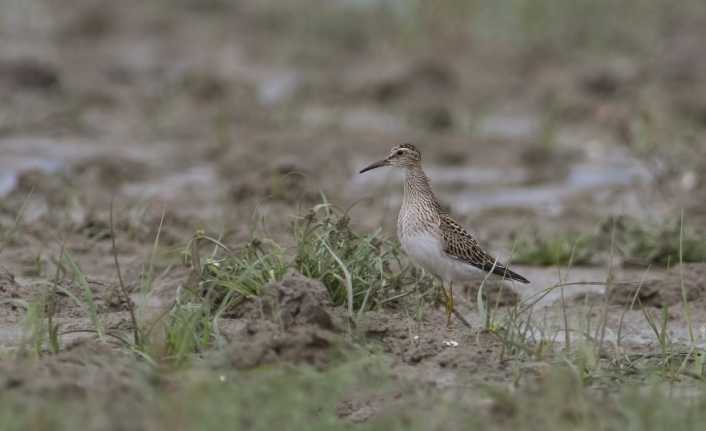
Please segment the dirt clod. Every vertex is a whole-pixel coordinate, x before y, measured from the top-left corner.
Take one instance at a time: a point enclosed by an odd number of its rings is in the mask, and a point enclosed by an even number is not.
[[[4,270],[0,269],[0,304],[5,304],[10,307],[14,309],[15,305],[5,301],[11,299],[20,298],[20,285],[17,283],[13,274]]]
[[[242,314],[240,318],[231,320],[222,331],[230,342],[221,365],[242,369],[250,369],[261,365],[280,361],[284,362],[305,363],[321,368],[329,364],[336,357],[337,347],[345,345],[337,334],[332,307],[327,289],[318,281],[307,278],[298,273],[292,271],[285,276],[282,281],[271,283],[264,287],[263,296],[257,301],[250,304],[249,311]]]
[[[675,267],[661,279],[650,279],[640,283],[615,283],[609,286],[607,292],[609,302],[622,305],[632,305],[634,300],[636,307],[640,304],[661,307],[670,306],[682,302],[684,292],[687,301],[693,301],[704,297],[704,291],[706,291],[706,284],[703,279],[706,275],[706,264],[688,264]],[[637,293],[637,299],[634,298]]]
[[[265,196],[273,200],[291,203],[304,201],[313,202],[319,198],[319,193],[307,170],[295,162],[288,160],[283,160],[273,165],[245,175],[238,176],[230,188],[229,193],[233,201],[238,202],[251,198]]]
[[[264,289],[265,293],[262,299],[262,309],[266,316],[275,321],[279,321],[285,330],[296,326],[309,324],[327,330],[334,330],[335,326],[332,316],[329,312],[331,305],[328,292],[321,282],[309,279],[295,272],[290,272],[282,281],[268,284]]]
[[[88,158],[73,165],[72,169],[77,176],[81,176],[94,183],[100,184],[106,187],[114,187],[128,181],[138,181],[145,180],[150,172],[150,168],[146,163],[127,157],[104,157],[100,157]]]
[[[86,341],[54,357],[47,357],[27,367],[19,368],[16,363],[8,362],[0,363],[0,389],[18,391],[24,395],[39,394],[46,397],[52,395],[71,398],[100,397],[134,392],[134,396],[139,397],[141,392],[137,388],[146,382],[143,378],[148,369],[134,359],[135,357],[108,344],[90,341]]]
[[[27,89],[50,90],[58,88],[60,85],[59,73],[55,67],[47,63],[31,59],[21,59],[13,61],[6,61],[0,62],[0,84]]]
[[[337,334],[311,326],[304,326],[293,328],[288,331],[282,331],[280,327],[271,321],[251,321],[229,336],[231,340],[225,352],[217,362],[216,367],[232,367],[238,369],[249,369],[264,365],[278,362],[293,363],[305,363],[322,369],[335,358],[336,346],[341,344]]]
[[[428,91],[431,92],[450,91],[458,87],[457,79],[453,72],[447,64],[431,60],[426,60],[415,63],[399,73],[381,80],[371,86],[371,94],[375,100],[382,103],[394,101],[407,97],[416,93]]]

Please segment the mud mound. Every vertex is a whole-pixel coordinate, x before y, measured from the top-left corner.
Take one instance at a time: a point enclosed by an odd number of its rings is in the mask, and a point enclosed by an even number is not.
[[[448,336],[448,331],[440,333],[434,327],[427,322],[414,322],[405,316],[380,312],[368,312],[359,323],[359,329],[366,338],[381,341],[385,353],[391,353],[407,364],[417,364],[440,353],[444,348],[443,342],[445,336]]]
[[[85,183],[98,184],[104,187],[112,188],[120,185],[125,182],[143,181],[148,178],[151,169],[149,165],[145,162],[126,157],[117,157],[98,156],[90,158],[84,159],[74,164],[71,168],[72,176],[80,177],[81,181]]]
[[[703,298],[706,290],[706,264],[687,264],[677,266],[662,278],[646,280],[641,284],[637,282],[628,282],[614,283],[608,287],[607,292],[609,303],[630,306],[637,293],[636,305],[642,304],[658,307],[670,306],[682,302],[682,279],[687,301],[693,301]]]
[[[599,67],[594,68],[584,71],[579,78],[579,84],[582,90],[589,95],[600,98],[608,98],[618,96],[631,89],[642,76],[638,66],[631,62],[621,59],[605,62]]]
[[[12,313],[18,311],[18,306],[14,299],[20,298],[20,285],[17,283],[13,274],[0,268],[0,307],[4,308]],[[0,313],[1,316],[5,313]]]
[[[265,293],[261,299],[263,313],[270,319],[281,322],[285,330],[295,326],[311,324],[327,330],[335,330],[332,316],[329,312],[332,306],[328,292],[321,282],[309,279],[297,273],[292,271],[280,282],[268,284],[265,288]]]
[[[333,360],[345,345],[343,341],[336,333],[338,326],[335,321],[334,312],[326,288],[319,282],[305,277],[291,270],[282,280],[265,286],[263,295],[260,299],[249,304],[240,319],[233,319],[224,323],[222,331],[230,343],[223,358],[218,363],[243,370],[274,362],[307,363],[320,368],[324,367]]]
[[[146,365],[135,360],[135,356],[104,343],[86,341],[55,356],[48,356],[35,362],[25,361],[21,366],[17,361],[0,363],[0,390],[5,391],[12,390],[19,394],[28,396],[57,397],[65,400],[69,399],[100,398],[105,397],[107,401],[114,395],[123,395],[128,392],[138,400],[145,394],[143,386],[149,382],[145,377],[149,371]]]
[[[155,393],[164,382],[150,368],[147,364],[136,359],[132,353],[98,342],[87,342],[54,356],[47,356],[37,360],[26,359],[0,361],[0,389],[5,403],[21,417],[29,411],[35,419],[34,424],[47,423],[45,405],[55,405],[71,415],[68,422],[85,425],[91,423],[87,428],[94,428],[96,423],[107,424],[121,424],[117,426],[99,426],[99,428],[122,429],[142,429]]]
[[[428,372],[432,374],[437,373],[441,369],[464,369],[475,370],[481,368],[496,370],[501,365],[496,363],[496,353],[501,352],[501,345],[497,338],[476,329],[470,330],[457,322],[452,322],[452,327],[448,329],[444,312],[440,310],[417,321],[404,314],[391,314],[387,312],[368,312],[359,322],[359,331],[369,340],[378,340],[382,345],[384,351],[393,355],[406,365],[416,369],[420,364],[429,367]]]
[[[46,203],[52,206],[65,206],[68,195],[67,189],[70,185],[68,179],[60,172],[51,173],[38,169],[30,169],[20,173],[17,178],[17,184],[10,197],[13,197],[22,201],[28,198],[26,196],[42,197]]]
[[[386,76],[373,78],[371,82],[366,81],[366,86],[359,92],[381,103],[388,103],[415,96],[422,97],[430,93],[449,92],[455,91],[459,87],[458,79],[450,65],[436,60],[421,60],[394,71]]]
[[[305,363],[318,368],[324,368],[337,358],[345,345],[341,339],[334,333],[310,325],[295,327],[285,332],[279,326],[269,321],[252,321],[247,323],[235,333],[229,334],[230,342],[224,353],[219,354],[214,364],[215,368],[251,369],[263,365],[281,362],[291,364]]]
[[[59,72],[55,66],[33,59],[20,59],[12,61],[0,61],[0,85],[13,88],[40,90],[54,90],[59,88],[61,83]]]
[[[251,169],[233,177],[231,166],[222,173],[227,177],[229,182],[234,181],[228,192],[235,203],[255,197],[259,198],[266,197],[273,200],[289,203],[314,202],[320,198],[319,189],[311,174],[300,161],[293,159],[281,159],[265,167],[255,170]]]
[[[20,296],[19,293],[20,286],[16,281],[14,275],[11,273],[0,269],[0,296],[4,299],[13,298],[17,298]]]

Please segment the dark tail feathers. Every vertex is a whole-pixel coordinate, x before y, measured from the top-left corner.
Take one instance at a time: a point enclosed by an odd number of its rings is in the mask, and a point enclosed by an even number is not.
[[[512,280],[527,284],[531,282],[524,277],[516,273],[505,267],[497,264],[493,270],[494,274],[502,277],[507,280]]]

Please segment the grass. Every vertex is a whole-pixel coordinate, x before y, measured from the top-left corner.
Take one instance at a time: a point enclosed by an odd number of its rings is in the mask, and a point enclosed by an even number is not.
[[[281,279],[285,274],[288,268],[284,249],[274,242],[254,239],[235,253],[224,258],[212,258],[207,260],[202,273],[203,279],[203,290],[211,292],[216,291],[222,301],[234,301],[238,303],[246,299],[252,299],[260,296],[262,290],[267,284]]]
[[[669,267],[682,263],[706,262],[706,231],[687,225],[683,217],[674,217],[659,221],[641,220],[627,215],[608,219],[601,223],[598,234],[567,232],[544,234],[536,232],[531,236],[522,236],[518,239],[512,261],[516,264],[522,264],[542,266],[590,265],[599,262],[603,256],[614,253],[621,257],[627,265]],[[610,251],[610,244],[614,244],[616,250]]]
[[[322,282],[327,289],[335,306],[346,306],[353,320],[365,311],[400,299],[416,291],[433,289],[433,279],[413,269],[403,257],[397,243],[384,237],[380,231],[369,234],[359,234],[353,230],[346,215],[324,202],[296,220],[291,228],[295,246],[287,249],[268,239],[254,239],[234,252],[214,238],[208,236],[203,232],[197,232],[185,248],[183,255],[192,267],[192,277],[178,293],[176,300],[154,322],[137,321],[142,314],[132,303],[121,274],[115,235],[111,220],[112,250],[116,273],[118,293],[127,305],[132,326],[132,341],[128,340],[121,331],[107,331],[86,276],[69,253],[62,250],[62,259],[50,292],[41,298],[41,302],[30,304],[27,320],[33,354],[37,357],[59,350],[60,336],[78,332],[94,333],[100,340],[115,339],[150,362],[179,367],[187,366],[194,357],[212,348],[219,338],[218,319],[229,315],[241,304],[259,297],[270,283],[280,280],[291,270]],[[46,305],[54,302],[58,293],[68,296],[89,317],[90,327],[75,331],[60,332],[54,321],[54,308]],[[140,294],[150,296],[154,270],[152,261],[159,247],[159,238],[164,217],[162,217],[145,271]],[[214,252],[207,258],[202,257],[204,243],[214,245]],[[65,280],[79,289],[79,295],[62,286]]]
[[[548,381],[524,396],[514,396],[508,393],[496,395],[498,411],[508,412],[509,419],[500,417],[498,422],[507,429],[534,429],[557,430],[565,429],[588,430],[592,429],[613,430],[661,430],[669,428],[695,430],[703,426],[704,417],[698,410],[704,406],[704,398],[690,399],[675,396],[671,397],[657,389],[641,393],[635,388],[627,388],[614,393],[595,393],[587,392],[584,383],[568,370],[561,370],[548,376],[553,382]],[[503,429],[496,424],[495,429]]]
[[[612,283],[612,265],[605,280],[588,283],[572,283],[560,282],[522,301],[495,321],[486,323],[486,329],[498,336],[505,346],[503,352],[516,359],[559,361],[571,369],[587,384],[609,385],[642,382],[652,379],[676,382],[692,379],[702,383],[706,375],[703,347],[698,347],[694,334],[691,310],[692,305],[688,302],[682,266],[682,303],[689,335],[689,342],[678,342],[672,338],[669,308],[664,306],[658,314],[648,308],[641,308],[645,324],[652,332],[659,351],[626,354],[621,343],[621,334],[625,314],[639,304],[638,294],[643,280],[635,283],[636,288],[632,304],[622,312],[615,340],[607,343],[606,336],[608,330],[608,300],[605,296],[599,313],[590,305],[570,322],[567,315],[564,290],[572,286],[589,284],[606,285]],[[686,262],[685,256],[700,259],[700,255],[688,254],[693,251],[687,238],[683,211],[676,229],[669,223],[649,231],[630,218],[632,230],[626,229],[625,217],[610,223],[611,263],[614,251],[632,240],[644,245],[646,237],[661,236],[667,244],[649,243],[660,252],[649,255],[655,263],[678,264]],[[559,288],[561,295],[560,307],[563,318],[563,329],[536,319],[533,315],[533,308],[536,302]],[[538,248],[542,253],[533,250],[535,258],[546,256],[561,256],[553,250],[563,251],[568,271],[573,266],[576,247],[545,246],[552,242],[545,242],[543,247]],[[655,257],[664,256],[663,249],[668,250],[675,257],[660,261]],[[563,335],[563,344],[555,341],[559,335]],[[625,235],[626,230],[636,236]]]
[[[626,0],[619,9],[609,0],[580,0],[572,2],[557,0],[512,0],[501,2],[482,0],[441,0],[430,3],[418,0],[403,2],[374,2],[356,6],[352,3],[333,4],[308,0],[303,0],[278,8],[262,8],[257,17],[263,27],[287,35],[291,45],[286,45],[285,52],[311,61],[323,61],[322,56],[328,52],[363,52],[381,41],[420,51],[440,43],[456,40],[465,35],[473,41],[474,46],[497,51],[500,46],[514,53],[537,54],[549,54],[561,58],[573,58],[578,54],[602,52],[654,55],[665,30],[674,22],[693,16],[704,16],[706,12],[702,2],[691,0],[681,3],[679,8],[674,8],[665,0]],[[316,14],[300,13],[313,8],[317,10]],[[634,25],[624,26],[628,20]]]
[[[72,429],[78,426],[90,429],[110,428],[118,423],[140,429],[221,430],[225,424],[232,429],[265,430],[278,428],[318,430],[421,430],[436,429],[501,430],[505,429],[528,430],[662,430],[666,429],[701,430],[706,420],[706,397],[671,391],[660,385],[647,390],[629,387],[614,391],[593,391],[569,368],[557,368],[542,378],[527,382],[519,388],[487,387],[477,389],[471,398],[467,392],[444,397],[443,393],[430,394],[421,389],[402,385],[382,363],[374,359],[357,360],[322,371],[301,367],[267,369],[248,373],[233,371],[215,372],[196,369],[180,376],[176,391],[155,391],[158,387],[146,380],[139,384],[132,382],[129,387],[144,390],[139,402],[126,400],[126,404],[109,402],[108,395],[100,392],[87,400],[70,396],[47,395],[40,409],[32,408],[6,392],[0,395],[0,430],[34,429],[39,431],[54,429]],[[360,424],[338,417],[341,402],[365,394],[377,394],[377,403],[387,406],[379,414]],[[132,379],[150,378],[133,374]]]
[[[638,0],[631,0],[624,4],[625,9],[616,9],[609,0],[564,2],[553,0],[532,1],[528,0],[513,0],[500,3],[478,1],[474,2],[474,24],[476,24],[476,35],[485,39],[495,37],[511,42],[525,49],[540,49],[566,53],[577,49],[629,50],[633,52],[650,48],[647,43],[657,37],[657,29],[662,18],[659,14],[661,1],[650,2],[652,7],[646,7]],[[622,24],[628,10],[636,11],[632,18],[641,23],[635,28],[627,28]],[[492,28],[489,23],[493,23],[498,27]],[[500,28],[508,31],[497,33]],[[635,7],[638,3],[644,7]]]
[[[2,357],[0,373],[0,429],[274,429],[502,429],[701,430],[706,420],[704,353],[694,333],[685,294],[683,304],[691,335],[690,344],[676,342],[669,310],[641,309],[642,315],[653,336],[654,348],[636,353],[606,337],[606,304],[588,305],[556,326],[548,322],[531,298],[511,308],[492,309],[493,303],[483,303],[487,330],[501,341],[504,350],[498,366],[507,372],[499,382],[487,386],[464,378],[484,376],[483,360],[496,361],[494,351],[478,357],[479,370],[444,368],[455,379],[434,385],[422,369],[442,367],[441,357],[428,361],[411,376],[386,368],[394,353],[385,353],[382,358],[349,358],[320,370],[282,362],[248,371],[210,367],[205,358],[218,353],[227,342],[219,332],[219,324],[246,301],[253,300],[292,270],[323,282],[336,306],[344,307],[353,319],[370,310],[381,310],[394,319],[417,298],[415,318],[422,320],[436,300],[431,279],[410,266],[395,242],[379,232],[358,232],[343,212],[325,202],[295,220],[288,245],[260,237],[232,250],[200,231],[184,249],[192,277],[177,290],[176,299],[155,317],[130,305],[131,294],[151,295],[160,277],[153,261],[160,247],[159,227],[149,257],[144,263],[137,293],[123,282],[117,236],[109,222],[117,288],[130,313],[128,324],[114,328],[79,257],[62,248],[56,255],[54,277],[38,285],[36,295],[23,304],[26,345],[16,357]],[[665,0],[630,0],[618,7],[609,0],[536,0],[484,1],[443,0],[436,2],[388,2],[362,7],[350,2],[321,6],[319,2],[294,3],[275,13],[268,6],[242,9],[269,38],[284,41],[275,48],[298,58],[299,64],[329,65],[340,51],[357,62],[356,52],[367,58],[376,46],[392,59],[396,43],[420,56],[433,56],[438,47],[460,53],[457,35],[470,34],[473,47],[496,53],[505,47],[533,60],[547,54],[572,59],[595,49],[656,58],[684,16],[703,16],[704,3],[690,0],[677,7]],[[615,252],[631,264],[663,266],[705,261],[704,234],[678,219],[656,224],[625,218],[611,222],[604,235],[590,236],[570,232],[529,238],[515,245],[515,263],[568,266],[594,263],[597,254]],[[67,335],[79,332],[98,339],[101,347],[112,346],[109,354],[77,353],[64,344]],[[375,414],[361,425],[339,417],[339,410],[356,397]],[[6,243],[21,244],[23,202],[15,222],[0,233],[0,254]],[[69,302],[85,327],[68,329],[56,304]],[[231,9],[226,1],[208,1],[208,10]],[[53,277],[38,259],[34,277]],[[644,131],[656,145],[673,139],[658,139],[657,129]],[[546,288],[540,295],[572,288],[560,283]],[[365,335],[356,348],[368,357],[365,341],[379,335]],[[126,235],[137,240],[145,233],[131,226]],[[276,195],[286,191],[283,182],[270,184]],[[132,358],[121,366],[116,350]],[[538,372],[526,370],[536,364],[547,366]],[[160,128],[172,120],[158,117]],[[175,6],[162,1],[158,8]],[[263,43],[264,56],[272,57]]]
[[[606,341],[607,323],[605,318],[590,307],[582,312],[574,309],[572,319],[565,320],[562,327],[534,316],[532,304],[537,298],[529,298],[495,319],[488,330],[503,342],[502,357],[515,361],[544,362],[560,368],[567,367],[588,387],[611,387],[617,390],[625,385],[633,385],[659,381],[676,382],[703,382],[706,377],[702,348],[675,340],[670,335],[669,310],[665,308],[655,314],[651,309],[642,309],[645,325],[652,330],[657,350],[628,352],[618,340]],[[553,290],[568,287],[568,284],[557,284],[546,289],[540,295]],[[561,305],[563,313],[566,306],[562,301]]]
[[[645,222],[629,217],[621,217],[614,221],[616,232],[618,249],[629,264],[641,265],[656,264],[667,267],[672,266],[678,263],[702,262],[706,261],[706,233],[703,229],[693,228],[687,225],[682,218],[676,217],[660,222]],[[609,230],[606,222],[604,230]]]
[[[287,249],[269,240],[255,239],[234,254],[210,260],[206,265],[203,282],[206,289],[220,291],[222,296],[236,303],[259,296],[268,283],[279,280],[290,270],[294,270],[307,277],[321,281],[328,291],[334,305],[346,307],[352,316],[390,301],[390,292],[412,292],[415,288],[430,289],[434,280],[416,272],[403,257],[397,243],[385,237],[380,230],[367,234],[361,234],[354,231],[346,214],[324,202],[295,220],[292,227],[293,247]]]
[[[403,259],[402,254],[397,243],[385,237],[380,230],[367,234],[360,234],[351,229],[349,217],[327,204],[316,207],[294,226],[294,236],[296,243],[296,256],[293,263],[295,268],[305,276],[321,280],[328,289],[335,305],[346,304],[351,312],[363,310],[374,307],[385,299],[384,292],[413,287],[418,280],[409,274],[411,268]]]
[[[307,369],[271,370],[259,374],[256,378],[236,374],[208,375],[185,391],[168,398],[163,404],[165,420],[159,425],[179,429],[220,429],[223,423],[240,424],[244,428],[257,430],[278,428],[334,430],[359,429],[367,430],[486,429],[549,429],[660,430],[672,425],[678,429],[700,429],[706,419],[706,399],[698,398],[690,400],[656,390],[641,393],[636,389],[629,388],[614,394],[593,394],[567,369],[557,370],[548,376],[548,382],[517,392],[487,388],[480,391],[485,403],[471,404],[427,395],[413,390],[400,407],[361,424],[356,424],[337,418],[336,405],[350,393],[364,385],[369,391],[394,393],[395,384],[390,373],[383,367],[376,366],[364,368],[356,362],[322,372]],[[490,413],[482,406],[490,402]]]
[[[197,232],[182,253],[192,271],[190,279],[177,291],[176,300],[152,321],[129,305],[131,329],[110,329],[88,280],[77,260],[62,245],[53,279],[42,285],[41,293],[25,305],[25,347],[18,353],[32,363],[51,361],[48,356],[65,354],[63,336],[85,332],[105,344],[112,342],[150,370],[148,375],[131,376],[145,401],[131,411],[130,423],[152,428],[211,429],[230,423],[249,429],[269,429],[288,425],[302,429],[532,429],[662,429],[663,425],[692,430],[705,419],[701,409],[706,403],[702,386],[706,375],[704,350],[695,341],[688,304],[683,294],[692,343],[679,343],[671,336],[669,310],[642,309],[645,323],[653,332],[656,350],[631,352],[606,340],[607,305],[598,313],[590,306],[572,320],[566,318],[565,301],[563,328],[556,328],[536,314],[534,306],[539,297],[571,285],[559,283],[509,309],[492,309],[484,300],[478,303],[486,317],[485,330],[502,342],[501,360],[515,370],[512,382],[516,389],[510,392],[496,386],[474,389],[482,399],[452,399],[443,391],[410,390],[393,372],[370,362],[339,358],[322,369],[290,364],[261,367],[249,372],[210,368],[204,360],[218,353],[228,343],[219,332],[219,322],[244,302],[260,297],[268,286],[294,270],[322,282],[335,305],[345,307],[353,320],[370,309],[383,309],[393,303],[403,310],[411,305],[404,298],[417,292],[417,316],[435,302],[432,278],[413,270],[396,243],[379,232],[362,233],[355,230],[345,212],[325,201],[295,219],[291,231],[292,244],[287,246],[260,237],[232,249],[204,232]],[[117,404],[98,399],[76,401],[56,393],[45,394],[41,413],[23,408],[21,391],[0,395],[0,429],[51,429],[74,428],[78,422],[122,424]],[[640,256],[647,262],[672,264],[702,258],[700,234],[688,229],[682,216],[678,223],[648,225],[626,217],[611,222],[611,244],[625,256]],[[536,235],[532,242],[514,247],[522,253],[515,261],[571,266],[589,262],[605,234],[592,238],[566,234],[548,239]],[[337,415],[337,408],[354,393],[384,403],[389,393],[405,394],[397,406],[389,406],[363,424],[354,426]],[[54,309],[59,294],[67,296],[87,317],[88,327],[64,331]],[[149,296],[156,280],[154,258],[159,252],[164,213],[142,273],[139,293]],[[130,293],[122,279],[116,235],[111,214],[110,235],[118,293],[130,305]],[[522,367],[536,363],[546,364],[553,378],[534,382]],[[695,387],[699,397],[690,399],[670,395],[663,390],[667,383],[677,388]],[[365,351],[367,341],[358,339],[358,349]],[[173,378],[171,391],[161,385]],[[82,410],[78,418],[64,412]],[[547,406],[554,406],[549,413],[537,414]]]
[[[128,309],[133,327],[133,341],[128,343],[120,333],[107,331],[84,273],[71,255],[62,248],[60,262],[50,289],[28,306],[27,323],[34,354],[40,356],[47,351],[58,352],[60,331],[54,321],[54,299],[59,292],[66,295],[86,313],[91,325],[87,330],[102,340],[109,336],[119,340],[152,361],[183,365],[188,363],[191,356],[209,350],[218,338],[218,320],[229,315],[243,303],[261,296],[269,284],[280,280],[291,270],[320,281],[326,287],[334,305],[346,307],[351,317],[355,318],[366,311],[403,299],[411,293],[420,292],[419,298],[437,298],[426,293],[433,289],[434,280],[414,269],[401,253],[397,243],[383,236],[380,230],[365,235],[354,231],[345,213],[324,201],[294,221],[292,228],[293,246],[285,247],[271,240],[255,239],[233,251],[216,239],[198,231],[185,248],[184,254],[192,268],[192,276],[161,317],[161,324],[140,322],[131,304]],[[536,301],[556,289],[564,289],[572,284],[557,283],[516,306],[507,313],[500,313],[479,298],[480,312],[486,316],[485,329],[499,333],[511,355],[524,352],[538,358],[547,347],[547,336],[535,321],[531,311]],[[536,235],[534,246],[524,245],[515,248],[524,251],[514,260],[525,263],[573,266],[591,261],[590,246],[587,237],[558,237],[545,240]],[[154,276],[153,259],[159,247],[159,238],[164,218],[163,214],[143,278],[142,293],[149,295]],[[660,323],[646,310],[645,320],[655,333],[663,354],[667,355],[667,322],[664,315]],[[685,238],[683,226],[676,235],[677,262],[692,259],[690,240]],[[114,231],[111,227],[113,253],[120,295],[130,304],[127,290],[121,276]],[[585,320],[585,341],[603,343],[597,332],[590,334],[591,321],[588,312]],[[634,233],[637,228],[621,219],[614,224],[616,232]],[[159,353],[149,345],[156,327],[163,333],[156,337],[165,340]],[[215,246],[209,258],[202,258],[203,243]],[[79,295],[64,287],[64,280],[78,287]],[[566,345],[569,346],[568,323],[565,316]],[[647,229],[640,228],[639,233],[644,236]],[[694,339],[690,321],[690,333]],[[416,305],[427,306],[429,302]]]
[[[27,346],[24,351],[41,362],[50,354],[64,355],[61,337],[74,331],[60,331],[51,303],[57,293],[68,295],[89,318],[90,326],[79,331],[116,342],[149,372],[137,375],[121,372],[144,400],[131,406],[130,424],[151,429],[221,429],[224,423],[248,429],[269,429],[289,426],[298,429],[567,429],[661,429],[664,425],[693,430],[704,419],[706,400],[701,388],[706,374],[703,349],[694,344],[685,346],[672,339],[668,312],[643,311],[646,324],[653,330],[657,350],[632,353],[605,341],[606,319],[589,307],[557,329],[537,315],[534,305],[541,296],[572,285],[558,283],[509,309],[483,310],[489,318],[485,330],[502,342],[501,360],[514,370],[512,392],[500,386],[474,387],[474,397],[450,397],[444,390],[412,389],[416,386],[398,378],[388,367],[388,356],[361,360],[345,355],[323,368],[315,369],[305,365],[282,364],[243,371],[209,365],[227,343],[219,334],[219,321],[244,302],[262,295],[267,286],[294,270],[324,283],[334,304],[346,307],[356,317],[370,309],[387,307],[392,296],[402,308],[410,306],[404,296],[416,291],[428,301],[432,280],[412,269],[395,242],[383,236],[381,232],[357,233],[344,213],[325,201],[294,221],[291,232],[293,244],[286,247],[261,238],[232,249],[202,232],[197,232],[183,251],[193,274],[156,322],[144,320],[144,313],[136,313],[140,335],[132,340],[125,336],[131,331],[107,329],[85,275],[74,258],[63,247],[54,279],[37,299],[26,305]],[[16,392],[0,395],[0,429],[70,429],[78,423],[124,423],[118,403],[48,394],[40,411],[20,408],[23,398]],[[363,424],[354,425],[336,413],[349,397],[377,400],[387,406]],[[543,246],[561,250],[553,258],[573,266],[579,247]],[[697,388],[699,397],[686,398],[663,391],[664,384]],[[140,290],[148,295],[155,280],[153,265],[146,263],[142,280],[148,280]],[[537,363],[546,365],[549,377],[536,379],[523,367]],[[112,244],[117,278],[119,273],[118,245]],[[159,250],[159,229],[150,254],[154,256]],[[358,353],[366,351],[365,340],[359,340]],[[120,294],[128,295],[124,284],[117,283]],[[678,254],[685,257],[684,238]],[[431,302],[423,302],[416,307],[428,308]],[[66,415],[65,411],[80,411],[79,415]],[[566,343],[555,341],[563,333]]]
[[[220,374],[208,374],[176,396],[169,397],[161,404],[167,418],[166,425],[170,428],[175,427],[183,429],[218,429],[223,423],[240,424],[245,428],[255,430],[286,429],[350,429],[351,425],[340,421],[336,414],[337,403],[350,391],[366,385],[368,390],[385,386],[381,382],[389,383],[389,376],[382,372],[374,360],[355,361],[323,371],[316,371],[307,367],[268,369],[255,374],[227,372]],[[176,415],[168,413],[178,411]]]
[[[542,266],[565,266],[570,264],[577,265],[584,265],[592,263],[596,250],[596,246],[592,237],[588,235],[575,233],[563,233],[550,236],[544,236],[536,233],[531,237],[526,237],[519,239],[515,248],[516,252],[513,256],[513,263],[518,264],[524,264]]]

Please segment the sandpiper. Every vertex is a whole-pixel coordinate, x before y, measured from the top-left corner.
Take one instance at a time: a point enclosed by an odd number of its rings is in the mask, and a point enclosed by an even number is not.
[[[391,166],[405,169],[404,194],[397,222],[397,232],[402,248],[415,263],[442,280],[442,289],[446,298],[447,323],[450,324],[452,312],[467,326],[471,326],[454,307],[453,292],[453,283],[480,279],[489,273],[497,275],[507,280],[529,283],[529,280],[514,272],[482,249],[474,237],[442,209],[431,188],[430,182],[422,168],[422,157],[420,152],[414,145],[407,143],[394,147],[386,158],[371,164],[359,172],[363,173],[383,166]],[[443,285],[448,283],[448,291]]]

